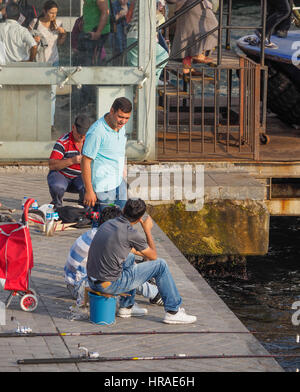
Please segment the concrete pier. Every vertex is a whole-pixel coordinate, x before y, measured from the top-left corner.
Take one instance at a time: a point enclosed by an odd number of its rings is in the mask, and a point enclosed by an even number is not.
[[[6,311],[6,325],[0,326],[0,332],[13,331],[16,327],[16,322],[11,322],[11,315],[22,325],[28,326],[35,332],[126,331],[248,331],[216,294],[159,227],[155,225],[153,232],[159,256],[167,261],[179,290],[183,298],[183,306],[189,313],[198,316],[196,324],[181,326],[172,326],[162,323],[164,312],[162,307],[151,305],[147,299],[137,296],[137,304],[148,308],[148,315],[141,318],[117,319],[113,326],[97,326],[86,320],[70,320],[71,313],[68,308],[75,303],[70,297],[64,281],[63,270],[68,251],[73,242],[85,230],[73,230],[57,233],[52,237],[48,237],[31,229],[31,233],[34,255],[34,267],[32,271],[31,284],[38,294],[39,304],[37,309],[31,313],[22,311],[16,298]],[[124,372],[124,377],[130,377],[125,372],[138,372],[142,375],[148,372],[177,372],[179,376],[184,372],[279,372],[284,371],[273,358],[213,359],[137,361],[46,365],[17,365],[16,360],[26,358],[67,357],[78,354],[78,343],[92,351],[98,351],[101,356],[117,357],[122,356],[149,356],[183,354],[194,355],[269,355],[252,333],[238,334],[217,334],[184,335],[108,336],[72,337],[0,338],[0,372],[29,372],[33,371],[62,372]],[[22,196],[34,197],[40,205],[50,202],[45,171],[19,174],[5,172],[0,174],[0,202],[11,208],[17,209],[16,213],[20,214]],[[0,300],[4,301],[9,293],[0,291]]]
[[[268,252],[269,227],[269,212],[265,203],[266,187],[242,168],[232,166],[221,168],[207,167],[203,164],[176,163],[143,166],[139,165],[129,166],[128,171],[129,194],[134,197],[141,197],[147,202],[151,216],[181,251],[187,255],[262,255]]]

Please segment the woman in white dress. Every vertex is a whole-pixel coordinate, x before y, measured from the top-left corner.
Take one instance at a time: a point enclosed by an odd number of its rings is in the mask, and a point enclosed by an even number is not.
[[[44,3],[42,14],[32,22],[30,28],[36,30],[39,35],[40,47],[41,47],[36,57],[36,61],[50,63],[54,66],[59,66],[59,60],[58,45],[62,45],[66,38],[66,32],[62,25],[62,21],[56,18],[58,11],[58,6],[56,2],[52,0],[49,0]],[[56,97],[56,85],[53,85],[51,93],[51,125],[54,126],[55,103]]]

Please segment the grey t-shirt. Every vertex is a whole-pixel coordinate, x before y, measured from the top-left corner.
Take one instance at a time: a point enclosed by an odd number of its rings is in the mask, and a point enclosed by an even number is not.
[[[132,248],[134,248],[138,251],[142,251],[148,247],[148,244],[143,236],[137,230],[133,228],[129,221],[125,217],[121,216],[110,220],[101,225],[94,237],[89,250],[87,264],[87,276],[102,281],[114,281],[118,279],[122,272],[122,264],[126,259]]]

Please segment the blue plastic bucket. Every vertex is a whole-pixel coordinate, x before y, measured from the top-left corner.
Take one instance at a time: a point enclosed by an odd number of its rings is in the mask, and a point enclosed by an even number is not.
[[[90,301],[90,321],[96,324],[103,325],[109,325],[114,323],[115,321],[116,301],[116,297],[106,297],[88,292],[89,297]]]

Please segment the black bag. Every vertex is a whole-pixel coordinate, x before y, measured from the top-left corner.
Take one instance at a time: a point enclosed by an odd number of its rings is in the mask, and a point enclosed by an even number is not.
[[[83,208],[76,207],[70,206],[66,206],[62,207],[58,207],[56,210],[62,223],[73,223],[77,222],[82,221],[82,219],[86,217],[86,213],[87,211]]]
[[[28,4],[27,0],[19,0],[18,3],[19,9],[20,7],[20,12],[23,16],[25,19],[21,22],[22,26],[27,28],[34,18],[37,18],[37,13],[35,7],[29,4]]]

